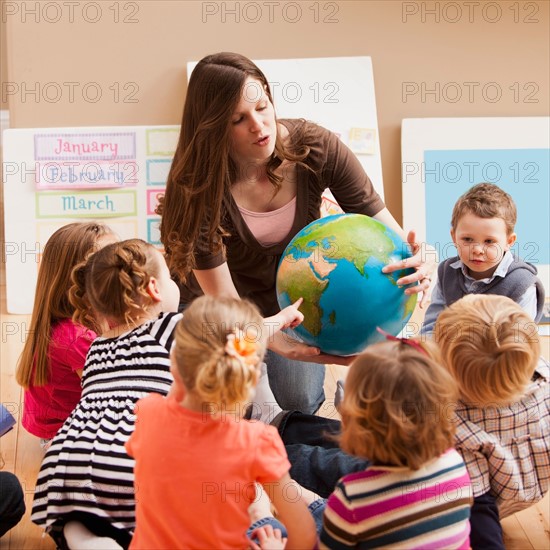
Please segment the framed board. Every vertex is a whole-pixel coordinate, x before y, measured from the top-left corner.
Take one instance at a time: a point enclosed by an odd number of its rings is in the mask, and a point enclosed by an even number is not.
[[[420,239],[434,245],[441,260],[457,254],[450,237],[450,223],[453,206],[460,195],[477,183],[488,182],[498,185],[511,195],[517,205],[518,217],[516,226],[517,240],[513,250],[517,255],[536,266],[548,296],[550,289],[550,218],[549,214],[550,194],[550,117],[513,117],[507,118],[446,118],[404,119],[402,126],[402,165],[403,227],[416,229]]]
[[[37,272],[42,250],[52,233],[64,224],[87,219],[103,220],[122,238],[139,237],[159,246],[158,217],[154,212],[158,195],[164,191],[166,179],[179,134],[179,126],[131,126],[127,127],[51,128],[45,129],[18,129],[6,130],[3,137],[4,169],[5,236],[4,251],[6,263],[7,308],[9,313],[24,314],[32,311]]]

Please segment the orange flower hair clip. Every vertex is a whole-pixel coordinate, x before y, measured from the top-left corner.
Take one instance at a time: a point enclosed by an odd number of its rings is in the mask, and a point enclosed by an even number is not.
[[[246,339],[246,338],[242,331],[237,330],[233,333],[228,334],[226,344],[224,349],[226,354],[237,359],[246,365],[253,366],[257,364],[259,360],[258,348],[257,343]]]

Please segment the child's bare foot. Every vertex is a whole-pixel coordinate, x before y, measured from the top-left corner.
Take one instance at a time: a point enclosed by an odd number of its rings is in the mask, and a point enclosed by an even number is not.
[[[64,526],[63,533],[68,546],[72,550],[122,550],[122,547],[113,539],[106,537],[99,537],[90,532],[84,525],[76,521],[71,521]]]

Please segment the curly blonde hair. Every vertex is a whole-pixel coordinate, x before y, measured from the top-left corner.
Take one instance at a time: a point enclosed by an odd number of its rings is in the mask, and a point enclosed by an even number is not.
[[[428,342],[424,343],[414,340],[416,347],[406,343],[390,341],[373,345],[353,362],[346,380],[346,391],[341,410],[342,421],[341,448],[347,453],[368,459],[377,464],[400,466],[416,470],[430,460],[439,456],[453,445],[455,429],[454,420],[454,405],[456,397],[452,378],[437,361],[437,350]]]
[[[508,297],[493,295],[467,295],[444,310],[439,316],[435,326],[434,339],[440,346],[443,364],[455,378],[462,401],[479,406],[500,406],[514,402],[523,394],[533,374],[540,355],[540,345],[535,322],[529,316],[520,306]]]
[[[175,330],[175,342],[172,353],[178,371],[187,390],[197,396],[202,402],[218,405],[226,409],[238,403],[243,403],[247,401],[258,380],[258,367],[265,353],[267,336],[263,323],[263,319],[255,305],[248,301],[229,298],[202,296],[193,301]],[[247,362],[238,357],[227,352],[228,338],[241,330],[255,350],[255,360]]]

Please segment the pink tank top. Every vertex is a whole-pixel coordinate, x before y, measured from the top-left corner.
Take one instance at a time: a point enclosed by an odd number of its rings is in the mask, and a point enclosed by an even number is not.
[[[263,246],[271,246],[279,243],[287,236],[291,229],[294,221],[296,208],[296,196],[292,200],[282,207],[273,211],[267,212],[254,212],[238,206],[240,212],[249,229],[259,243]]]

